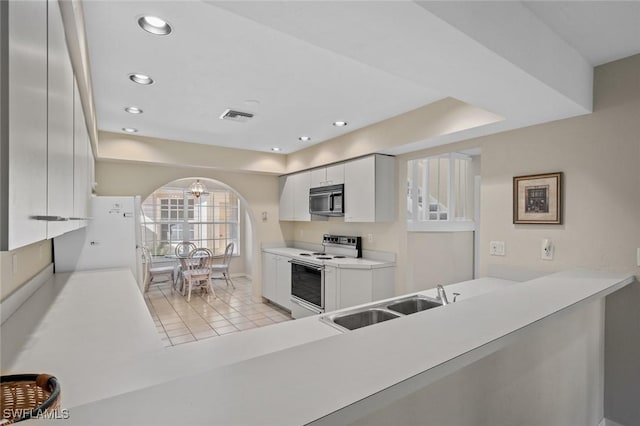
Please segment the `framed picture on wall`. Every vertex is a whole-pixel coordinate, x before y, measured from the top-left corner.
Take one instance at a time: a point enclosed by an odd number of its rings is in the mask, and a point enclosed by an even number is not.
[[[562,224],[561,210],[562,172],[523,176],[517,176],[513,178],[513,224]]]

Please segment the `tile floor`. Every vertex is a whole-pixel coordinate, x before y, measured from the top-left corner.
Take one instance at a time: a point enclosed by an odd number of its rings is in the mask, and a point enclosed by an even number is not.
[[[233,333],[253,328],[265,326],[284,321],[292,320],[288,312],[274,305],[268,303],[256,302],[252,299],[251,288],[252,282],[246,278],[234,278],[236,289],[226,287],[224,280],[214,280],[214,288],[217,298],[207,294],[200,294],[199,289],[192,293],[190,303],[178,292],[171,293],[169,283],[154,284],[145,295],[145,301],[165,346],[171,346],[215,337],[225,334]]]

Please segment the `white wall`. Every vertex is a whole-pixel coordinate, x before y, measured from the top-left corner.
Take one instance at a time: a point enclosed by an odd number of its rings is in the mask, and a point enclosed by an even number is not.
[[[167,167],[162,165],[140,164],[132,162],[120,163],[99,161],[96,166],[96,176],[98,184],[98,195],[140,195],[143,200],[157,188],[177,179],[197,177],[214,179],[231,187],[247,202],[247,214],[254,215],[253,237],[251,243],[250,259],[261,259],[260,250],[263,243],[283,242],[291,239],[291,224],[278,222],[278,180],[276,176],[202,168],[178,167]],[[258,298],[261,294],[261,264],[253,261],[251,271],[253,277],[254,297]],[[232,262],[232,273],[241,272],[237,269],[247,265],[242,262]],[[267,212],[268,220],[263,222],[260,215],[263,211]]]

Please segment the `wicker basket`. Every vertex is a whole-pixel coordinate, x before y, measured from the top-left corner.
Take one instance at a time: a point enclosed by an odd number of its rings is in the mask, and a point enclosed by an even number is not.
[[[60,407],[60,387],[56,378],[50,375],[44,374],[22,374],[14,375],[0,376],[0,384],[1,388],[0,399],[0,414],[2,418],[0,425],[10,424],[37,416],[49,410],[54,410]]]

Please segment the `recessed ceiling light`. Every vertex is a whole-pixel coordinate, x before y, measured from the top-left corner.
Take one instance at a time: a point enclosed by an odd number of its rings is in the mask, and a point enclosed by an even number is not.
[[[157,35],[168,35],[172,30],[171,26],[164,20],[160,18],[152,16],[143,16],[138,19],[138,25],[144,30],[150,33]]]
[[[270,149],[273,150],[271,151],[277,152],[281,151],[281,148],[277,147],[274,147]]]
[[[144,74],[138,73],[134,73],[129,75],[130,80],[131,80],[136,83],[143,85],[149,85],[154,83],[154,80],[149,76]]]
[[[132,114],[142,114],[143,112],[143,110],[135,106],[125,107],[125,111]]]
[[[298,139],[301,141],[306,142],[306,141],[310,141],[312,139],[308,136],[300,136]]]
[[[134,128],[133,128],[126,127],[122,128],[122,131],[129,133],[137,133],[138,131],[138,130]]]
[[[337,127],[342,127],[347,125],[348,123],[345,121],[337,121],[332,124]]]

